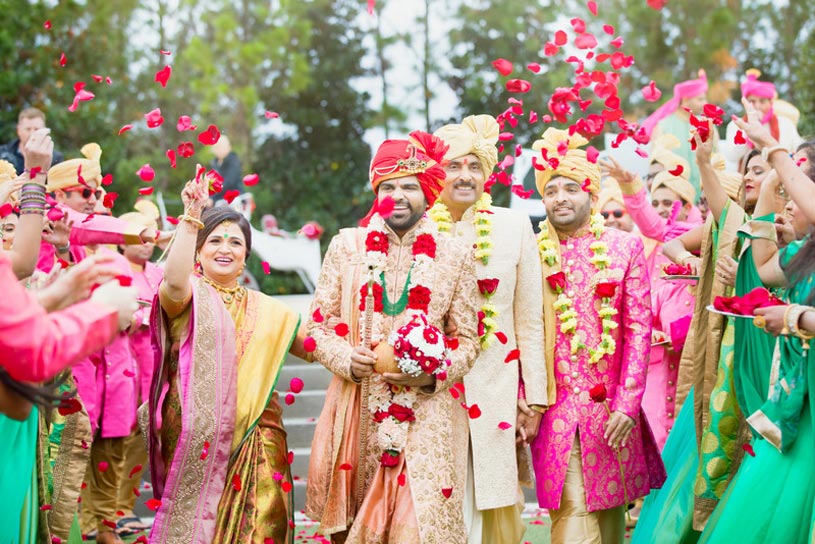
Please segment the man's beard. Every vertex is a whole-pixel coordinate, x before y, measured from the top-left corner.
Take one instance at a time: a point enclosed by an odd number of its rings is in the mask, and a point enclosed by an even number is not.
[[[391,227],[392,230],[403,233],[411,229],[424,215],[424,210],[414,210],[412,206],[409,202],[401,203],[400,201],[399,205],[406,205],[408,213],[402,217],[394,217],[394,213],[385,219],[386,224]]]

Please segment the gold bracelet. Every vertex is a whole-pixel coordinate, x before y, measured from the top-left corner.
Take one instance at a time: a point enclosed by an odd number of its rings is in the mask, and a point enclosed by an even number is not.
[[[198,230],[202,230],[204,227],[204,223],[198,219],[186,214],[184,214],[177,217],[178,221],[185,221],[190,223],[194,225]]]
[[[803,331],[798,325],[798,323],[800,320],[801,316],[810,311],[815,311],[815,308],[808,306],[800,306],[801,310],[796,317],[795,327],[794,334],[806,342],[807,341],[815,338],[815,333],[811,333]]]

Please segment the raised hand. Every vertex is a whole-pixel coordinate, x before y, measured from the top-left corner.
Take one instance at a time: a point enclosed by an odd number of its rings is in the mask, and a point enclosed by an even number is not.
[[[762,124],[760,120],[760,114],[746,99],[742,98],[742,102],[747,116],[747,121],[737,117],[733,116],[732,120],[738,127],[758,148],[773,147],[779,144],[772,136],[768,127]]]
[[[64,247],[68,245],[73,221],[64,216],[64,217],[56,221],[47,221],[43,229],[42,236],[43,240],[57,247]]]
[[[635,181],[636,175],[622,167],[613,157],[609,156],[599,163],[602,173],[613,178],[623,184],[629,184]]]
[[[41,174],[46,174],[51,165],[53,154],[54,145],[50,135],[50,129],[46,128],[36,130],[32,133],[23,149],[21,149],[21,153],[24,157],[25,167],[28,171],[39,167]],[[45,178],[39,175],[37,179],[43,182]]]
[[[207,181],[201,176],[196,175],[196,177],[186,183],[181,193],[182,202],[184,203],[185,213],[190,216],[199,219],[209,200]],[[200,165],[196,165],[196,172],[200,170]]]

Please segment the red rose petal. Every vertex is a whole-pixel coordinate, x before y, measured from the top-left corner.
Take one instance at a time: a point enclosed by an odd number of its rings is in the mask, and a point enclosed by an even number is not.
[[[293,463],[294,459],[294,453],[293,451],[289,451],[287,455],[287,462],[290,466]]]
[[[148,128],[157,128],[165,121],[161,114],[161,109],[157,108],[144,115]]]
[[[170,163],[171,167],[172,168],[176,168],[177,164],[176,159],[176,154],[175,150],[171,149],[168,149],[165,153]]]
[[[66,66],[67,62],[67,58],[64,52],[61,52],[59,59],[59,62],[60,66]]]
[[[508,363],[514,360],[518,360],[520,357],[520,351],[517,347],[509,352],[505,358],[504,363]]]
[[[586,25],[584,20],[580,18],[575,17],[570,20],[570,23],[576,33],[585,33]]]
[[[341,337],[345,337],[349,332],[349,328],[347,324],[343,323],[340,323],[334,327],[334,333]]]
[[[352,465],[348,463],[344,463],[340,465],[339,470],[348,471],[353,469]]]
[[[144,165],[136,172],[139,177],[145,182],[151,182],[155,177],[155,172],[153,168],[152,168],[149,163]]]
[[[167,216],[166,218],[167,222],[173,225],[177,225],[180,223],[179,222],[178,218],[171,216]]]
[[[512,73],[513,69],[513,63],[503,58],[498,58],[492,62],[493,67],[503,76],[507,76]]]
[[[104,461],[102,461],[98,463],[97,468],[99,472],[103,472],[103,473],[107,471],[109,467],[109,463]]]
[[[587,3],[587,6],[592,15],[597,16],[598,14],[598,9],[597,4],[595,1],[591,0]]]
[[[293,394],[291,393],[287,393],[284,399],[285,404],[287,405],[291,405],[295,402],[295,398]]]
[[[597,41],[594,35],[590,33],[584,33],[576,36],[574,43],[577,48],[583,50],[588,49],[592,49],[597,46]]]
[[[506,334],[501,331],[497,331],[496,333],[495,331],[495,336],[502,344],[506,344],[507,342],[507,338]]]
[[[312,315],[312,317],[313,321],[317,323],[321,323],[324,321],[324,317],[321,313],[320,308],[316,308]]]
[[[117,527],[117,523],[112,521],[105,519],[101,521],[104,525],[115,530]]]
[[[502,430],[507,430],[511,428],[512,428],[513,425],[512,424],[505,421],[503,421],[498,424],[498,428]]]
[[[182,132],[192,130],[196,130],[198,125],[192,125],[191,118],[185,115],[181,115],[177,123],[177,131]]]
[[[304,350],[308,353],[313,353],[316,349],[316,341],[313,337],[309,336],[307,336],[304,340]]]
[[[123,133],[132,129],[132,124],[125,124],[119,129],[118,134],[118,135],[122,135]]]
[[[734,143],[740,145],[746,144],[747,142],[746,138],[741,130],[737,130],[734,137]]]
[[[753,448],[751,444],[747,443],[742,446],[743,450],[750,455],[754,457],[755,457],[755,453]]]
[[[153,193],[154,187],[150,186],[148,187],[139,188],[138,193],[143,196],[147,196]]]
[[[468,417],[471,419],[475,419],[479,418],[482,414],[481,410],[477,404],[474,404],[468,408]]]
[[[239,196],[240,196],[240,191],[233,189],[229,190],[224,193],[223,198],[226,202],[231,204],[233,200]]]
[[[145,505],[149,510],[153,511],[157,511],[161,505],[161,501],[157,499],[153,498],[146,500]]]
[[[292,489],[292,485],[289,481],[285,481],[281,484],[281,488],[284,493],[289,493]]]
[[[618,49],[622,47],[624,43],[624,41],[622,37],[618,37],[611,41],[610,43],[613,47],[618,48]]]
[[[192,156],[195,152],[194,148],[194,144],[191,142],[181,142],[177,148],[178,155],[184,158],[188,158]]]
[[[261,264],[264,272],[267,276],[268,275],[271,273],[271,269],[270,265],[267,261],[263,261]]]
[[[101,183],[104,186],[108,186],[112,184],[113,182],[113,178],[112,174],[107,174],[102,178]]]
[[[559,52],[560,48],[556,45],[548,41],[544,46],[543,52],[545,56],[549,56],[550,57],[555,55]]]
[[[7,202],[0,206],[0,219],[4,218],[11,214],[12,213],[14,209],[12,205]]]
[[[642,88],[642,93],[645,100],[650,102],[654,102],[660,99],[662,92],[656,86],[655,82],[652,79],[649,84]]]
[[[129,479],[131,478],[140,471],[141,471],[143,467],[141,464],[136,464],[131,470],[128,477]]]
[[[514,79],[506,82],[505,87],[509,92],[518,93],[526,93],[530,91],[532,86],[528,81],[521,79]]]
[[[241,479],[239,474],[235,474],[232,479],[231,484],[234,490],[236,491],[240,491],[242,487]]]
[[[290,381],[290,387],[289,385],[290,390],[294,393],[299,393],[303,390],[304,384],[303,380],[298,377],[293,377]]]
[[[453,490],[452,486],[447,488],[442,488],[441,491],[444,497],[449,499],[451,497]]]
[[[402,473],[397,477],[397,481],[398,485],[404,487],[406,483],[406,473]]]
[[[268,119],[275,119],[279,118],[279,114],[276,112],[270,111],[266,110],[268,111],[265,111],[265,117]]]
[[[377,207],[376,212],[384,219],[386,219],[392,215],[395,205],[395,200],[389,195],[385,195],[382,199],[377,201]]]
[[[44,29],[49,30],[52,28],[52,25],[50,20],[46,20],[43,24]]]
[[[673,176],[678,177],[684,172],[684,167],[680,164],[673,169],[674,170],[669,170],[669,174]]]
[[[606,34],[610,35],[614,35],[615,31],[615,30],[614,26],[607,24],[603,26],[603,30]]]
[[[213,124],[208,126],[206,130],[201,132],[198,137],[199,142],[205,145],[214,145],[220,138],[220,132],[215,124]]]
[[[50,504],[43,504],[40,508],[41,511],[50,511],[52,507]]]
[[[541,68],[540,64],[536,63],[529,63],[526,68],[534,73],[539,73],[541,69]]]
[[[109,192],[104,195],[103,200],[103,206],[110,209],[114,207],[115,202],[119,195],[115,192]]]
[[[169,65],[167,65],[164,67],[155,74],[155,81],[159,83],[163,88],[166,88],[167,83],[171,76],[172,72],[172,67]]]
[[[249,174],[243,177],[242,181],[245,186],[252,186],[257,185],[259,181],[259,177],[258,174],[254,173],[253,174]]]
[[[201,460],[205,460],[207,458],[209,451],[210,446],[210,442],[205,440],[203,446],[202,451],[200,457]]]
[[[586,149],[586,157],[589,162],[596,164],[599,156],[599,151],[593,146],[588,146]]]

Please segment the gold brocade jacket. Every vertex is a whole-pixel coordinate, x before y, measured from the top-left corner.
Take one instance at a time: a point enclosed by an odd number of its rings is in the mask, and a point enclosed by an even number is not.
[[[364,280],[365,258],[365,228],[342,230],[332,241],[325,257],[312,307],[312,318],[307,325],[307,333],[317,341],[314,357],[335,374],[314,435],[307,486],[306,515],[321,522],[321,533],[332,534],[349,529],[376,470],[382,453],[377,444],[377,428],[369,411],[366,379],[360,385],[352,381],[350,371],[350,354],[354,346],[359,344],[360,288]],[[479,351],[477,328],[478,295],[471,248],[436,233],[437,247],[428,316],[430,323],[443,330],[446,322],[453,320],[457,328],[458,348],[452,351],[447,380],[437,380],[435,391],[419,393],[414,406],[416,420],[410,424],[404,453],[417,521],[423,543],[462,542],[466,540],[462,511],[466,475],[456,469],[462,464],[458,457],[467,454],[467,428],[459,423],[456,412],[466,412],[448,389],[471,369]],[[390,246],[384,271],[389,300],[398,300],[412,263],[412,245],[415,240],[415,228],[400,238],[386,227]],[[384,337],[410,320],[403,312],[395,317],[385,317]],[[339,318],[351,328],[349,334],[340,338],[330,326],[331,318]],[[321,324],[314,321],[313,313],[317,308],[325,319]],[[357,424],[360,432],[350,436],[348,430]],[[435,232],[435,224],[425,217],[419,223],[427,222]],[[339,470],[342,463],[349,463],[352,470]],[[449,499],[441,490],[445,488],[453,488]]]

